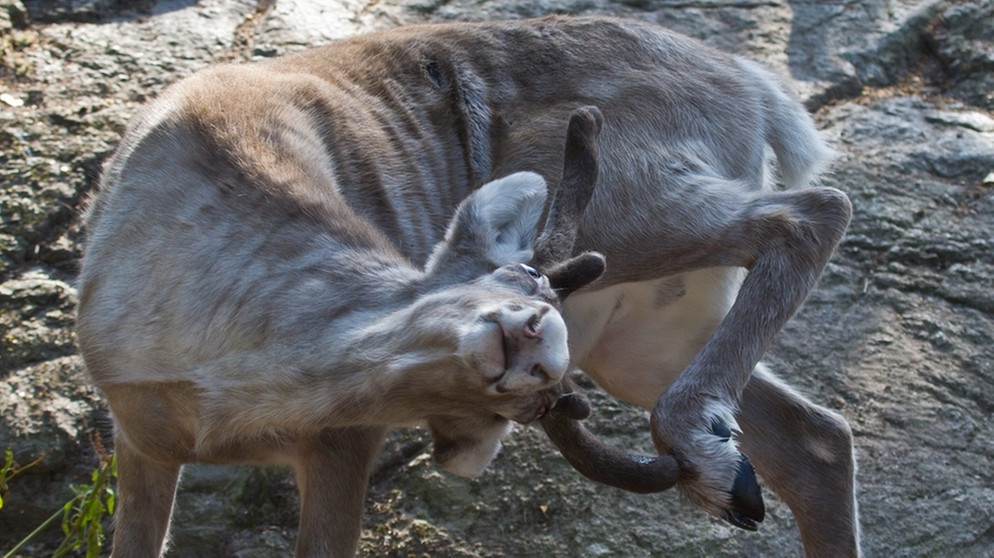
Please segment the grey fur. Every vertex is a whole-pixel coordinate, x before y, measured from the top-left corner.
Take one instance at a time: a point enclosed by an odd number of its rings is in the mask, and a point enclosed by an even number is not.
[[[571,295],[563,306],[572,362],[616,396],[652,410],[652,434],[659,452],[674,455],[684,472],[677,486],[692,502],[718,517],[728,512],[741,449],[795,514],[806,552],[813,557],[859,554],[851,431],[841,417],[804,399],[758,364],[768,344],[808,294],[847,226],[851,209],[844,193],[807,186],[833,155],[804,111],[768,71],[652,25],[615,19],[551,17],[538,20],[411,27],[352,39],[262,64],[208,69],[172,87],[137,119],[109,167],[88,219],[88,245],[82,273],[79,337],[86,363],[111,403],[119,428],[122,522],[115,536],[115,554],[157,553],[165,536],[179,463],[208,456],[217,461],[283,460],[295,466],[304,496],[298,555],[348,555],[354,551],[366,473],[388,425],[427,416],[445,459],[453,447],[495,447],[503,428],[491,411],[461,414],[464,405],[491,405],[484,384],[449,385],[444,411],[424,403],[423,385],[400,382],[381,399],[356,370],[379,369],[376,379],[421,378],[432,355],[432,336],[393,335],[376,312],[413,299],[421,311],[402,318],[425,329],[460,322],[456,314],[419,297],[433,289],[469,289],[498,262],[485,262],[473,210],[452,218],[461,201],[488,180],[530,170],[559,184],[567,119],[578,106],[595,105],[603,112],[598,183],[575,236],[574,254],[594,250],[607,255],[608,270],[596,283]],[[742,431],[726,441],[707,430],[718,417]],[[771,147],[787,190],[779,192],[766,175]],[[451,461],[478,470],[490,454],[474,450]],[[347,289],[329,290],[313,279],[323,273],[342,277]],[[482,283],[508,286],[526,299],[516,278],[490,275]],[[541,381],[521,397],[532,406],[549,383]],[[662,285],[683,284],[682,297],[660,297]],[[529,409],[508,403],[504,415],[523,420]],[[333,391],[317,389],[328,373],[338,378]],[[328,419],[332,430],[298,428]],[[197,370],[202,362],[216,363],[211,377]],[[446,223],[470,220],[445,237]],[[485,305],[491,296],[467,295],[474,305]],[[235,268],[219,282],[216,269]]]

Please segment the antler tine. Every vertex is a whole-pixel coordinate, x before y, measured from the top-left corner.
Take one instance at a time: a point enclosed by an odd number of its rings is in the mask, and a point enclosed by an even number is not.
[[[564,379],[563,387],[566,392],[559,398],[554,407],[541,418],[540,422],[547,435],[563,456],[579,473],[591,480],[635,493],[652,493],[664,491],[674,486],[680,475],[680,467],[675,458],[670,454],[652,456],[632,454],[604,444],[580,422],[591,414],[590,402],[584,395],[572,391],[573,385],[569,379]]]
[[[603,123],[603,117],[598,107],[588,106],[576,110],[571,115],[567,129],[562,179],[553,197],[542,233],[536,244],[532,264],[544,272],[561,300],[574,291],[592,283],[604,273],[606,263],[602,255],[592,252],[571,257],[580,224],[597,182],[598,168],[597,139]]]
[[[550,266],[563,261],[571,256],[581,219],[593,193],[597,180],[598,168],[597,139],[603,123],[603,116],[597,107],[587,106],[576,110],[571,115],[567,129],[562,180],[553,197],[542,233],[536,243],[533,263],[538,267]]]

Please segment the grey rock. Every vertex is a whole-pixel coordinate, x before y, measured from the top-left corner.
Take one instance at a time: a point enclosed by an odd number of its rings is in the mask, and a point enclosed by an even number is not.
[[[925,1],[804,2],[788,0],[394,0],[352,3],[152,0],[136,3],[93,0],[0,1],[0,38],[21,31],[35,38],[15,44],[7,57],[26,70],[19,78],[0,68],[0,91],[25,103],[0,109],[0,448],[11,448],[21,464],[45,454],[40,466],[12,481],[10,497],[0,514],[0,548],[7,549],[70,497],[69,483],[85,482],[95,462],[94,439],[109,443],[110,422],[99,395],[87,385],[71,329],[82,210],[102,163],[137,106],[175,80],[211,63],[269,57],[368,30],[415,22],[525,17],[550,13],[610,14],[651,20],[767,63],[789,79],[841,154],[825,183],[848,192],[856,209],[850,232],[809,300],[768,352],[771,365],[801,390],[848,417],[856,434],[864,544],[868,556],[993,555],[994,357],[994,192],[990,176],[994,169],[994,6],[991,2]],[[782,556],[802,553],[790,513],[768,490],[768,518],[754,535],[715,523],[671,493],[644,497],[593,485],[573,472],[536,428],[518,428],[491,469],[477,481],[442,474],[430,461],[427,438],[418,430],[400,430],[390,438],[373,475],[360,553],[365,556]],[[174,523],[174,556],[287,556],[293,547],[297,502],[288,471],[194,465],[186,470]],[[619,446],[651,452],[646,413],[611,400],[586,380],[596,410],[590,427]],[[47,556],[60,535],[56,528],[27,550],[26,556]]]

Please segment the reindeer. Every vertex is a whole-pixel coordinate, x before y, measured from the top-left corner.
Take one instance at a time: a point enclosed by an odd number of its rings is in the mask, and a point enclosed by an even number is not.
[[[426,420],[442,467],[475,475],[493,458],[508,422],[539,419],[554,442],[583,475],[630,490],[655,491],[673,486],[708,513],[751,530],[765,513],[753,468],[793,511],[808,556],[859,555],[852,433],[843,418],[796,393],[759,362],[770,341],[806,298],[845,231],[852,209],[844,193],[810,184],[833,156],[807,114],[770,71],[650,24],[609,18],[551,17],[527,21],[415,26],[361,36],[262,63],[209,68],[172,86],[134,121],[107,168],[87,219],[88,241],[80,278],[79,340],[84,359],[116,418],[121,501],[114,543],[117,555],[158,553],[165,537],[179,466],[187,461],[290,463],[303,498],[297,555],[347,555],[354,552],[368,467],[389,425]],[[582,427],[587,402],[562,378],[576,366],[612,395],[652,411],[650,429],[659,456],[635,458],[601,444]],[[536,232],[543,181],[556,186],[537,247],[529,241]],[[503,316],[504,350],[498,347],[492,316]],[[784,188],[776,188],[767,167],[771,150]]]
[[[105,394],[115,418],[120,493],[114,555],[157,555],[162,552],[181,464],[188,462],[288,464],[294,468],[302,502],[298,556],[346,555],[354,552],[368,473],[388,427],[426,421],[438,441],[434,454],[443,467],[461,475],[478,475],[496,454],[510,421],[531,422],[555,404],[569,359],[565,324],[557,309],[559,298],[597,278],[605,268],[601,255],[586,254],[549,264],[549,276],[522,262],[529,260],[546,197],[546,182],[536,173],[520,172],[485,184],[462,201],[422,270],[412,264],[362,212],[332,188],[334,176],[284,175],[284,163],[296,172],[311,163],[312,150],[287,146],[286,161],[246,158],[238,141],[221,140],[199,110],[187,105],[150,126],[167,128],[167,142],[152,140],[155,130],[117,152],[88,216],[90,243],[84,263],[78,322],[80,345],[91,376]],[[585,190],[562,185],[549,213],[551,223],[577,203],[570,196],[589,196],[595,177],[587,174]],[[573,236],[549,226],[540,242]],[[574,150],[565,159],[567,166],[588,154]],[[573,123],[572,136],[595,129]],[[244,128],[242,139],[262,140]],[[594,116],[580,111],[575,121]]]

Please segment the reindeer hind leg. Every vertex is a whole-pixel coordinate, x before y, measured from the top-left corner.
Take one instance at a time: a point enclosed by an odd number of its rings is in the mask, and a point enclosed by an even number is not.
[[[859,531],[855,487],[855,465],[852,433],[847,423],[836,413],[812,403],[777,379],[761,364],[755,370],[743,393],[739,417],[742,433],[739,439],[742,450],[751,457],[760,475],[791,509],[798,525],[806,554],[811,557],[859,556]]]
[[[808,190],[762,194],[753,198],[741,211],[729,214],[727,226],[714,231],[720,247],[706,256],[723,263],[747,267],[749,271],[731,308],[702,349],[656,403],[652,416],[653,439],[661,453],[672,452],[689,474],[677,487],[694,503],[713,514],[748,529],[762,519],[762,508],[753,505],[754,485],[749,482],[751,467],[734,446],[734,439],[724,432],[736,429],[733,412],[750,375],[772,339],[802,303],[817,280],[847,226],[852,208],[844,194],[830,188],[813,188]],[[731,256],[738,261],[724,261]]]

